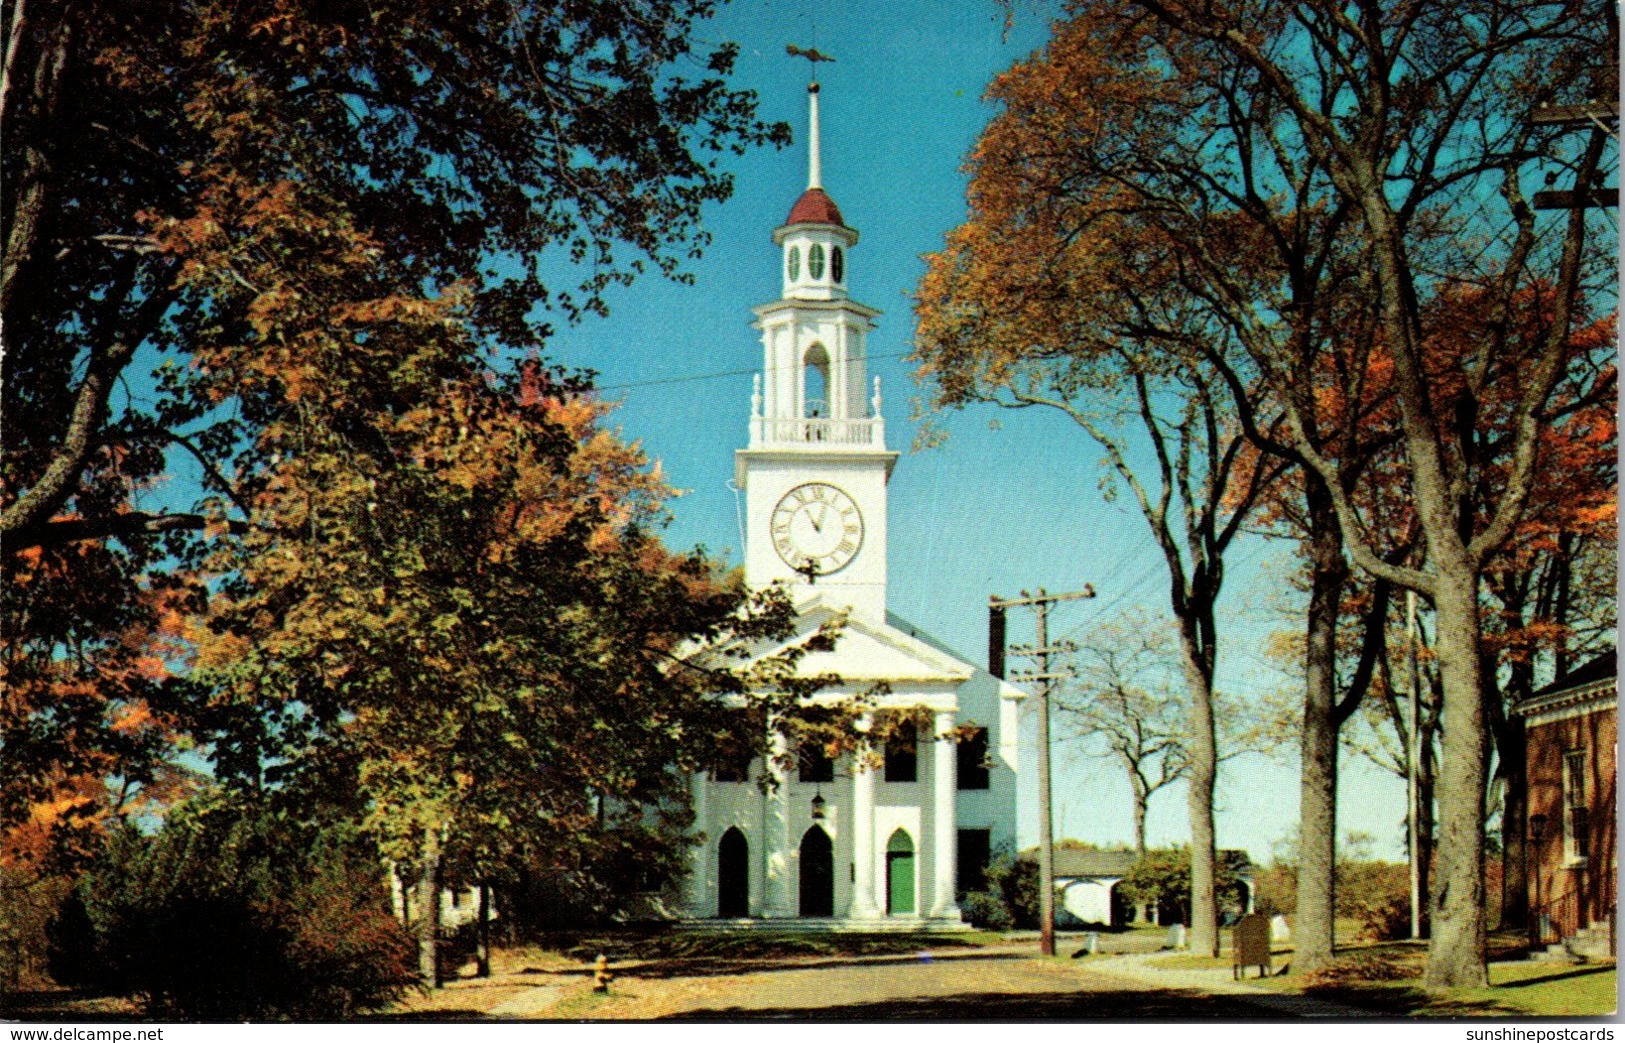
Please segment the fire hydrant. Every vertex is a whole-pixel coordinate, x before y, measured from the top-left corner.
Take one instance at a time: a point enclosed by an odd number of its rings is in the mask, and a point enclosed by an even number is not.
[[[608,969],[608,960],[607,956],[600,954],[596,959],[594,967],[594,992],[601,993],[608,993],[609,985],[614,976]]]

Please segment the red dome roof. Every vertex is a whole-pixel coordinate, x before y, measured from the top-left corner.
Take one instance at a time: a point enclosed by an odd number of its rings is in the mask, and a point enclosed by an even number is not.
[[[793,206],[786,223],[790,225],[808,223],[844,226],[842,217],[835,203],[822,188],[809,188],[800,197]]]

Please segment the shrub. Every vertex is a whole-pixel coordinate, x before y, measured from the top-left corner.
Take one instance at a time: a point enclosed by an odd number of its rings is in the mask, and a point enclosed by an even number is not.
[[[1361,938],[1372,941],[1386,941],[1407,937],[1409,933],[1409,871],[1406,864],[1380,861],[1370,857],[1371,837],[1358,833],[1348,833],[1340,844],[1335,875],[1335,902],[1338,915],[1355,919],[1361,926]],[[1277,846],[1274,861],[1268,869],[1254,873],[1256,906],[1259,912],[1293,914],[1296,910],[1298,864],[1295,837]]]
[[[1365,953],[1339,959],[1324,967],[1308,973],[1303,980],[1306,991],[1327,990],[1374,982],[1402,980],[1415,975],[1389,955],[1381,953]]]
[[[976,927],[994,931],[1005,931],[1013,929],[1016,925],[1016,919],[1008,907],[1002,895],[987,891],[967,893],[959,905],[965,919]]]
[[[414,945],[385,908],[376,852],[345,824],[305,822],[240,800],[213,794],[178,808],[154,837],[128,829],[114,836],[75,894],[93,929],[87,938],[69,901],[58,917],[59,961],[90,985],[143,998],[149,1015],[185,1021],[330,1020],[345,1018],[398,997],[415,979]]]
[[[1296,913],[1297,881],[1297,865],[1275,861],[1266,868],[1255,870],[1253,874],[1254,896],[1254,905],[1257,912],[1270,915],[1281,914],[1290,916]]]
[[[1164,923],[1170,917],[1180,922],[1188,921],[1188,905],[1191,892],[1190,855],[1187,847],[1150,850],[1130,870],[1117,888],[1126,900],[1136,905],[1154,903],[1165,912]],[[1238,852],[1221,852],[1217,864],[1216,897],[1221,913],[1239,914],[1246,906],[1245,885],[1240,877],[1247,866],[1245,856]]]
[[[1410,937],[1410,904],[1408,893],[1389,897],[1379,902],[1359,907],[1354,911],[1361,927],[1361,939],[1369,941],[1378,942],[1399,940]]]
[[[49,975],[53,956],[52,930],[54,917],[65,896],[72,891],[73,880],[54,865],[47,867],[21,859],[6,866],[6,853],[0,853],[0,991],[14,984],[23,992],[38,989],[57,979]]]
[[[77,893],[70,892],[62,901],[55,916],[46,927],[48,971],[53,981],[60,985],[72,988],[98,985],[95,958],[96,932],[84,903]]]
[[[1409,933],[1409,871],[1406,865],[1367,860],[1363,861],[1350,860],[1339,864],[1337,896],[1340,912],[1359,921],[1364,939],[1372,941],[1386,941],[1407,937]]]
[[[1004,907],[1014,928],[1033,929],[1039,925],[1039,871],[1036,863],[1012,857],[1007,851],[999,854],[987,871],[988,892],[998,898]]]
[[[1038,867],[1035,863],[1017,858],[1007,849],[995,854],[985,874],[986,885],[983,890],[964,894],[959,901],[964,919],[975,926],[990,930],[1033,929],[1038,925],[1039,911]]]

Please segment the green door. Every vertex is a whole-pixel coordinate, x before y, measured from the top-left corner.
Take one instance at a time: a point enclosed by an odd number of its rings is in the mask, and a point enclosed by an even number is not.
[[[887,876],[887,911],[889,915],[907,915],[916,913],[914,849],[912,842],[905,830],[897,829],[889,840],[886,854]]]

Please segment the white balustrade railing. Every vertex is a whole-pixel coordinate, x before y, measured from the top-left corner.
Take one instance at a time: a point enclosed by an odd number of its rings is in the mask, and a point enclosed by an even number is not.
[[[883,419],[879,417],[865,418],[792,418],[757,417],[752,419],[751,442],[753,447],[788,445],[827,445],[831,447],[862,446],[882,447],[884,443]]]

